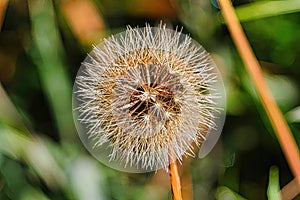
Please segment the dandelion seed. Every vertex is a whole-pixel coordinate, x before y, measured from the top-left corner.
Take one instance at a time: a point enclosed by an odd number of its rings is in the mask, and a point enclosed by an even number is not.
[[[143,172],[156,170],[160,168],[167,169],[170,162],[177,160],[181,161],[183,156],[194,155],[194,144],[200,147],[207,136],[212,134],[211,130],[217,130],[207,146],[204,155],[208,152],[215,143],[223,126],[224,92],[221,79],[216,68],[208,54],[203,48],[189,37],[179,32],[168,29],[164,25],[154,28],[147,25],[143,28],[129,28],[124,32],[110,37],[95,47],[82,64],[75,81],[74,90],[73,106],[75,110],[74,115],[77,122],[77,128],[81,139],[88,150],[98,159],[107,165],[120,170],[132,172]]]

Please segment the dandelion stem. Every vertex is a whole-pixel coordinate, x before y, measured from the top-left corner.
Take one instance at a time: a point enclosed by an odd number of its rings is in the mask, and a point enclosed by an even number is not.
[[[299,150],[294,139],[290,130],[281,112],[272,96],[270,91],[265,80],[260,66],[258,61],[255,56],[245,35],[243,31],[240,23],[234,11],[234,9],[230,1],[231,0],[219,0],[219,4],[223,15],[234,42],[249,74],[253,81],[257,91],[259,95],[263,105],[269,118],[287,161],[299,185],[300,185],[300,157]]]
[[[171,188],[172,192],[173,200],[183,200],[181,192],[181,188],[180,177],[178,172],[177,161],[173,161],[175,162],[170,163],[169,167],[170,169],[170,178]]]

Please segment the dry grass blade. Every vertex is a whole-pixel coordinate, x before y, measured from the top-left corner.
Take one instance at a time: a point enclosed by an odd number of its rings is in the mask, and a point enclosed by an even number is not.
[[[0,31],[1,29],[4,18],[6,11],[5,13],[8,4],[8,0],[0,0]]]
[[[281,192],[280,190],[282,200],[290,200],[296,197],[300,192],[300,186],[297,181],[297,179],[294,179],[291,181],[285,186],[281,189]]]
[[[282,114],[273,98],[264,78],[260,65],[256,58],[244,33],[235,12],[230,0],[219,0],[220,7],[234,42],[244,63],[247,70],[253,81],[262,103],[270,120],[280,144],[291,170],[295,177],[300,186],[300,159],[299,150],[294,139],[290,130]]]

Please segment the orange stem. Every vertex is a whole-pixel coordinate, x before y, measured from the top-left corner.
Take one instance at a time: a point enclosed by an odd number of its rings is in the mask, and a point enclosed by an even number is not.
[[[183,200],[182,196],[181,189],[180,177],[178,171],[177,162],[175,161],[169,164],[171,165],[169,167],[170,171],[170,180],[172,192],[173,200]]]
[[[273,98],[265,80],[260,66],[243,31],[230,0],[219,0],[219,4],[223,15],[234,42],[244,63],[247,70],[253,81],[260,98],[268,116],[270,120],[287,161],[299,185],[300,185],[300,157],[299,150],[294,139],[290,130],[282,114]]]

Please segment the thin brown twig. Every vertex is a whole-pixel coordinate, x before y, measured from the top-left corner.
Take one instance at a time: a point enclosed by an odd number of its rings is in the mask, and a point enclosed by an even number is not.
[[[300,186],[297,181],[298,180],[294,179],[291,181],[285,186],[281,189],[281,192],[280,190],[282,200],[290,200],[296,197],[300,192]]]
[[[181,189],[180,177],[178,172],[177,161],[171,162],[169,167],[170,173],[170,178],[171,188],[172,192],[173,200],[183,200],[182,196]]]
[[[230,0],[219,0],[220,7],[230,33],[248,72],[252,79],[268,116],[274,129],[274,130],[290,168],[300,186],[300,157],[299,150],[294,139],[290,130],[281,112],[272,96],[270,91],[265,80],[259,63],[256,58],[244,33],[235,12]]]

